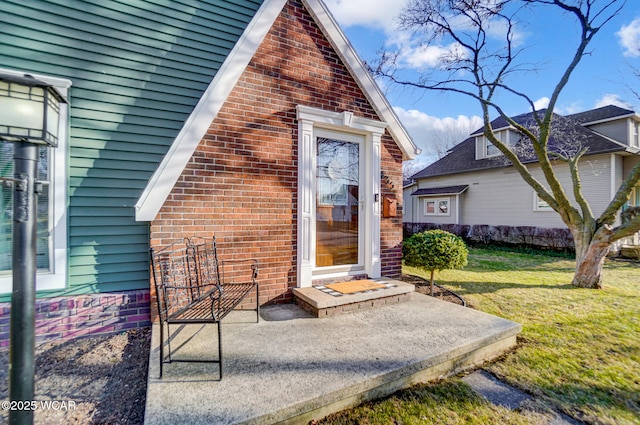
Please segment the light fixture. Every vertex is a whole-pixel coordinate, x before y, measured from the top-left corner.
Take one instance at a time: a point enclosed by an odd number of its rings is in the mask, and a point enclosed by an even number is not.
[[[51,85],[26,74],[22,76],[7,74],[0,74],[0,135],[0,139],[11,142],[27,141],[37,144],[43,144],[56,147],[58,142],[60,103],[66,103],[64,97]]]

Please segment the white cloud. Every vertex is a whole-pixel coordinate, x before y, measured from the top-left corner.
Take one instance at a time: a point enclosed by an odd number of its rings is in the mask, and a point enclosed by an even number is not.
[[[536,110],[541,110],[547,108],[549,104],[550,99],[547,97],[542,97],[534,102],[535,111]]]
[[[399,63],[400,65],[415,69],[434,68],[443,65],[445,57],[459,56],[463,54],[460,47],[456,42],[447,46],[423,46],[413,47],[409,45],[402,46],[400,55],[399,56]]]
[[[425,166],[438,158],[438,154],[465,140],[473,132],[483,126],[483,120],[478,116],[463,116],[439,118],[414,109],[406,110],[400,107],[393,107],[396,113],[416,144],[424,152],[417,158],[417,162],[425,164]]]
[[[628,109],[633,109],[633,106],[629,103],[622,100],[618,94],[605,94],[600,100],[596,102],[595,108],[603,107],[604,106],[613,105]]]
[[[620,38],[620,43],[624,50],[624,56],[631,57],[640,57],[640,17],[633,20],[629,25],[623,25],[619,31],[615,34]]]
[[[359,25],[371,28],[382,28],[389,32],[394,31],[397,25],[396,19],[409,0],[376,0],[374,5],[370,0],[325,0],[326,5],[340,25],[344,27]]]

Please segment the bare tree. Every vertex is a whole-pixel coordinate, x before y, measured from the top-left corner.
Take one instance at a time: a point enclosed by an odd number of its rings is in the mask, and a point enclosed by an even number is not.
[[[426,89],[453,92],[465,95],[476,100],[482,109],[486,136],[544,201],[560,215],[574,237],[576,253],[576,268],[572,284],[580,287],[602,288],[602,269],[605,257],[614,242],[640,231],[640,214],[632,214],[616,226],[616,218],[640,178],[640,163],[634,167],[602,214],[596,218],[583,194],[579,172],[579,161],[587,152],[586,147],[563,153],[549,151],[549,143],[553,132],[554,110],[559,97],[582,58],[591,53],[587,49],[595,36],[626,4],[626,0],[412,0],[400,17],[401,29],[412,31],[414,39],[418,38],[426,45],[444,40],[452,41],[451,48],[441,58],[439,69],[424,73],[416,80],[404,79],[398,71],[401,54],[384,54],[374,71],[400,84]],[[538,112],[532,99],[525,91],[508,83],[510,75],[534,70],[534,65],[526,63],[526,49],[518,47],[515,30],[522,16],[531,12],[530,8],[551,8],[561,12],[578,24],[579,38],[576,48],[550,94],[548,108]],[[490,116],[494,111],[525,138],[542,171],[543,179],[536,179],[515,151],[497,137],[492,127]],[[535,125],[524,125],[515,121],[504,112],[499,99],[510,96],[523,100],[529,105]],[[554,163],[558,158],[567,163],[572,177],[571,187],[563,187],[554,168]],[[495,43],[492,37],[496,28],[501,28],[504,36],[501,43]],[[568,195],[571,191],[575,200],[575,206]]]

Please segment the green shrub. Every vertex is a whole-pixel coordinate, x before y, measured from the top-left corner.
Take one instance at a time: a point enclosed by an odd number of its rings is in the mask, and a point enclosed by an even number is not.
[[[423,232],[417,233],[408,238],[404,241],[402,246],[403,258],[406,265],[421,268],[431,272],[431,292],[433,296],[434,272],[446,269],[455,269],[464,267],[467,263],[468,250],[463,240],[459,237],[453,234],[443,230],[430,230]]]

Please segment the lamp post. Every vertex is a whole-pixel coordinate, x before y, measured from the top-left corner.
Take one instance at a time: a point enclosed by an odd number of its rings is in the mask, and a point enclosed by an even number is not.
[[[13,230],[12,265],[13,285],[10,320],[10,340],[9,389],[11,402],[32,402],[34,394],[35,357],[35,296],[36,256],[36,199],[41,187],[36,180],[37,172],[38,150],[40,145],[56,147],[59,122],[60,104],[67,102],[51,85],[27,75],[21,76],[0,73],[0,140],[14,143],[14,178],[8,180],[13,183]],[[11,424],[24,424],[33,423],[33,410],[27,409],[10,410],[9,419]],[[16,403],[18,408],[24,403]]]

